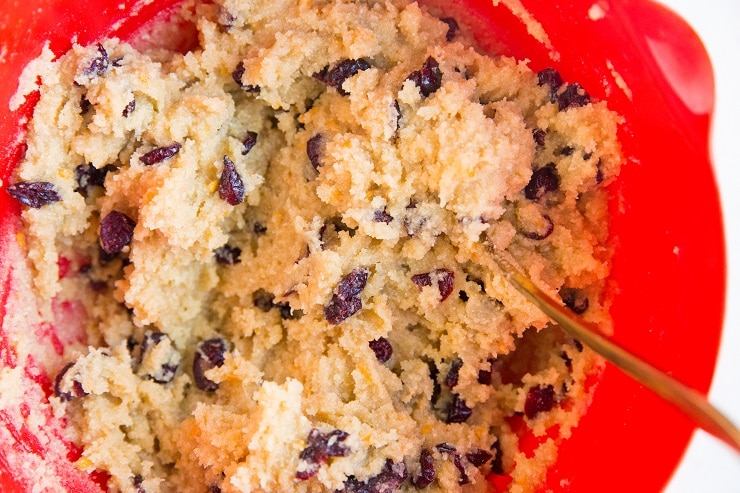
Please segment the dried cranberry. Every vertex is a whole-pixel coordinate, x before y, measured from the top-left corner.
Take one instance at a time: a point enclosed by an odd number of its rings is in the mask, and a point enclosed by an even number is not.
[[[589,308],[589,299],[579,290],[572,288],[562,288],[559,293],[563,302],[570,310],[579,315],[584,313]]]
[[[73,399],[85,396],[87,393],[82,386],[81,383],[75,380],[72,383],[71,388],[67,389],[62,388],[64,377],[68,371],[72,369],[75,363],[71,362],[62,368],[62,369],[56,377],[54,383],[54,391],[56,396],[63,402],[71,401]]]
[[[274,295],[270,293],[265,290],[260,288],[252,294],[253,303],[255,306],[264,312],[269,312],[273,307]]]
[[[140,157],[140,161],[147,166],[162,162],[175,156],[181,150],[181,144],[177,143],[170,144],[172,145],[156,148],[146,153]]]
[[[450,444],[446,443],[442,442],[444,443],[437,444],[435,447],[439,452],[448,455],[450,455],[456,452],[456,447]]]
[[[569,146],[565,146],[558,151],[557,150],[557,154],[563,156],[571,156],[575,151],[575,147]]]
[[[569,371],[572,371],[572,360],[568,355],[566,351],[561,351],[560,356],[563,360],[566,367]]]
[[[393,353],[393,349],[390,343],[386,338],[382,337],[377,339],[369,342],[369,345],[375,354],[378,361],[384,363],[388,361],[391,357]]]
[[[133,238],[134,230],[136,223],[128,216],[118,211],[113,210],[100,222],[100,243],[104,252],[108,254],[115,254],[121,252],[125,246],[129,245]]]
[[[575,348],[576,348],[578,352],[582,352],[584,348],[582,343],[577,339],[573,339],[573,344]]]
[[[444,301],[452,292],[454,284],[454,272],[448,269],[440,268],[430,272],[413,275],[411,279],[419,288],[421,288],[432,285],[432,280],[435,279],[440,293],[440,302]]]
[[[466,291],[462,290],[460,290],[458,294],[461,301],[466,302],[469,300],[469,297]]]
[[[554,163],[548,163],[548,164],[534,171],[529,182],[524,189],[525,197],[530,200],[538,201],[544,197],[546,193],[557,191],[560,185],[560,179]]]
[[[491,446],[491,450],[495,453],[492,461],[490,464],[490,471],[495,474],[504,475],[503,464],[503,455],[500,443],[498,440]]]
[[[356,296],[365,288],[369,275],[369,270],[366,268],[357,268],[352,270],[349,274],[342,278],[336,287],[334,292],[341,300],[346,300]]]
[[[222,492],[221,488],[217,485],[213,484],[214,485],[210,485],[209,489],[209,493],[222,493]]]
[[[477,379],[479,384],[486,385],[491,385],[492,381],[493,369],[494,362],[495,360],[491,358],[487,360],[490,366],[489,365],[489,370],[479,370]]]
[[[561,111],[571,107],[578,107],[587,105],[590,101],[590,95],[577,83],[567,85],[566,89],[557,95],[558,109]]]
[[[256,221],[253,225],[253,231],[255,235],[259,236],[264,235],[267,231],[267,227],[262,223],[258,221]]]
[[[543,240],[550,236],[554,230],[554,224],[548,215],[543,215],[543,219],[545,222],[545,226],[544,230],[536,231],[529,231],[523,232],[524,236],[530,239],[537,240]]]
[[[466,472],[461,456],[458,454],[453,454],[453,462],[455,466],[459,472],[458,485],[470,484],[470,479]]]
[[[546,141],[546,132],[543,130],[538,128],[534,128],[532,132],[533,132],[533,138],[535,142],[538,146],[544,146]]]
[[[225,361],[225,353],[227,350],[226,342],[220,338],[211,338],[198,344],[194,357],[193,368],[193,375],[197,387],[202,390],[212,392],[219,388],[219,384],[208,379],[205,374],[209,370],[223,365]]]
[[[420,457],[420,474],[412,480],[413,485],[418,489],[423,489],[433,482],[436,478],[436,474],[432,454],[430,450],[425,448],[421,450]]]
[[[595,178],[598,185],[599,184],[603,181],[604,176],[603,171],[602,161],[600,158],[597,162],[596,167],[596,174]]]
[[[143,476],[139,474],[138,474],[133,477],[133,484],[136,488],[136,492],[134,493],[146,493],[146,492],[143,486]]]
[[[242,151],[242,155],[247,155],[256,144],[257,143],[258,135],[256,132],[248,131],[246,136],[243,142],[244,148]]]
[[[296,478],[300,480],[305,480],[315,475],[321,465],[327,463],[329,457],[341,457],[348,456],[351,452],[349,448],[343,443],[349,435],[345,432],[341,430],[334,430],[328,434],[324,434],[319,430],[314,428],[309,433],[307,440],[307,445],[301,452],[299,456],[301,460],[306,462],[308,467],[301,471],[296,471]]]
[[[358,297],[354,297],[344,300],[333,294],[332,300],[324,308],[324,315],[326,320],[333,325],[337,325],[353,315],[362,308],[362,300]]]
[[[321,161],[321,156],[323,144],[323,137],[321,133],[319,133],[308,139],[306,146],[307,155],[313,167],[317,170],[323,164]]]
[[[105,74],[109,67],[109,59],[108,54],[102,44],[98,44],[97,49],[98,53],[96,57],[93,58],[88,66],[84,70],[84,74],[90,76],[96,75],[101,76]]]
[[[441,87],[442,79],[442,73],[436,60],[430,56],[425,61],[420,70],[412,72],[406,79],[414,82],[416,86],[420,89],[421,94],[426,97],[437,91]]]
[[[344,484],[344,489],[340,491],[347,493],[393,493],[398,490],[407,478],[408,474],[405,464],[402,462],[395,463],[388,458],[383,468],[379,474],[370,478],[363,482],[357,480],[354,476],[350,476]]]
[[[240,263],[241,249],[237,247],[233,247],[228,245],[224,245],[214,250],[215,258],[218,264],[225,265],[234,265]]]
[[[38,209],[44,206],[61,200],[61,195],[57,192],[53,183],[47,182],[31,182],[21,181],[7,187],[8,194],[17,201],[30,207]]]
[[[135,100],[131,100],[122,111],[122,115],[123,117],[127,117],[131,115],[131,113],[135,110],[136,106],[136,102]]]
[[[448,413],[446,423],[464,423],[472,414],[472,409],[468,407],[463,399],[455,393],[448,409]]]
[[[556,102],[556,95],[558,91],[563,84],[563,79],[557,70],[553,68],[547,68],[537,73],[539,86],[548,85],[550,90],[550,98],[551,102]]]
[[[392,223],[393,218],[390,214],[389,215],[384,207],[382,210],[378,210],[374,211],[373,221],[378,222],[382,222],[388,225],[391,221]]]
[[[178,368],[178,364],[180,357],[173,345],[170,345],[170,353],[167,362],[163,363],[155,372],[147,375],[147,377],[156,382],[162,384],[170,383],[174,378]],[[141,359],[143,360],[148,352],[158,345],[168,341],[169,337],[164,333],[147,331],[144,336],[141,346]]]
[[[361,71],[368,70],[371,66],[370,62],[366,59],[346,59],[339,62],[332,68],[326,67],[320,71],[313,74],[313,77],[327,85],[335,88],[340,95],[345,96],[350,94],[342,88],[343,83],[348,79]]]
[[[456,36],[460,29],[458,22],[454,18],[450,17],[440,18],[440,20],[448,25],[448,29],[446,35],[446,40],[449,42],[453,40]]]
[[[493,458],[492,454],[484,450],[480,449],[474,449],[466,453],[465,457],[469,463],[476,467],[481,467]]]
[[[108,173],[117,169],[112,165],[107,165],[101,168],[96,168],[90,163],[84,165],[80,165],[75,168],[74,175],[77,185],[75,192],[79,193],[84,197],[89,197],[92,187],[104,187],[105,179]]]
[[[533,419],[537,414],[551,410],[555,403],[555,393],[552,385],[540,385],[529,389],[525,402],[525,414],[529,419]]]
[[[226,156],[223,157],[223,169],[219,181],[219,185],[218,189],[220,198],[229,204],[235,206],[242,203],[244,199],[245,189],[244,184],[241,177],[237,171],[234,163]]]
[[[452,361],[444,382],[447,387],[451,389],[455,387],[458,383],[459,377],[459,371],[463,364],[463,362],[460,358],[456,358],[452,360]]]
[[[259,94],[261,91],[259,86],[251,85],[246,85],[242,83],[242,78],[245,72],[245,66],[243,62],[240,62],[232,73],[232,77],[239,87],[246,92],[257,94]]]
[[[431,403],[434,404],[438,399],[440,395],[441,391],[441,387],[437,379],[439,374],[439,371],[434,361],[429,361],[427,362],[429,369],[429,375],[433,385],[433,389],[431,397]]]
[[[80,99],[80,114],[84,115],[85,114],[92,108],[92,104],[87,98],[85,94],[83,94]]]

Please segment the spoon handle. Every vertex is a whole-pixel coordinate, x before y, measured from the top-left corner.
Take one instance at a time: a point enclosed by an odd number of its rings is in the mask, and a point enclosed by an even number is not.
[[[730,445],[735,451],[740,453],[740,430],[724,415],[707,401],[705,397],[625,350],[601,335],[542,291],[526,276],[521,273],[514,265],[497,252],[492,252],[493,259],[501,269],[506,279],[519,291],[537,306],[549,317],[573,337],[578,339],[634,379],[649,388],[659,396],[685,413],[699,427]]]

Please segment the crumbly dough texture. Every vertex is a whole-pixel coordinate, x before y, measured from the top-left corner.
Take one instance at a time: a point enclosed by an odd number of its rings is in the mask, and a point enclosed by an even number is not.
[[[486,475],[510,477],[510,492],[533,491],[592,397],[586,378],[601,362],[554,326],[506,282],[490,258],[489,248],[504,252],[544,289],[578,307],[588,298],[584,318],[610,330],[603,289],[609,270],[606,185],[617,175],[621,158],[616,133],[618,119],[602,101],[561,109],[525,62],[477,53],[463,28],[448,41],[449,24],[407,1],[219,0],[212,4],[187,4],[183,15],[197,25],[200,46],[184,54],[155,49],[141,52],[116,39],[73,49],[49,65],[28,134],[28,149],[14,181],[52,182],[62,200],[23,211],[29,258],[35,274],[35,286],[49,320],[66,316],[50,308],[50,300],[86,314],[87,344],[68,344],[52,400],[59,415],[67,415],[69,437],[83,447],[80,469],[108,471],[110,490],[131,493],[417,491],[422,450],[430,452],[436,475],[425,491],[487,491]],[[114,210],[134,221],[133,240],[115,255],[101,252],[99,223]],[[244,187],[244,201],[232,206],[220,193],[225,157],[232,161]],[[553,162],[559,185],[535,200],[524,196],[534,172]],[[370,64],[333,87],[312,76],[347,60],[366,60]],[[441,85],[426,96],[412,77],[431,57],[440,65]],[[226,342],[220,360],[194,376],[194,360],[207,358],[200,343],[215,338]],[[554,388],[554,404],[534,414],[525,409],[532,389]],[[340,449],[317,459],[307,452],[314,428]],[[102,186],[81,186],[78,166],[109,169]],[[339,322],[328,320],[328,305],[359,302],[360,308]],[[147,166],[141,159],[149,150],[180,144],[174,156]],[[387,340],[393,353],[384,363],[368,343]],[[359,292],[343,293],[352,273],[367,276]],[[239,257],[218,262],[215,252],[226,245]],[[484,450],[494,457],[479,467],[469,453]],[[391,466],[403,480],[378,486]],[[535,435],[534,451],[522,445],[526,433]],[[452,417],[461,400],[470,417]],[[256,144],[245,153],[248,132],[257,134]],[[202,390],[203,376],[218,389]],[[317,148],[313,164],[306,148]]]

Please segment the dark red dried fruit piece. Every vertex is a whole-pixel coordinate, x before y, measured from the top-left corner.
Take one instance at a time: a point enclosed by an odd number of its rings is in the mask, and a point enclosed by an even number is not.
[[[89,65],[84,70],[84,74],[90,76],[96,75],[97,76],[103,76],[108,69],[110,64],[108,54],[102,44],[98,44],[97,47],[98,53],[96,57],[92,59]]]
[[[181,144],[177,143],[172,144],[167,146],[156,148],[146,153],[140,157],[140,161],[147,166],[162,162],[175,156],[181,149]]]
[[[448,25],[448,29],[446,35],[446,40],[449,42],[453,40],[456,36],[460,28],[458,22],[454,18],[450,17],[447,17],[439,19]]]
[[[80,102],[80,114],[85,114],[92,108],[92,104],[87,98],[85,94],[84,93],[81,97]]]
[[[408,474],[405,464],[402,462],[395,463],[388,458],[383,468],[379,474],[370,478],[364,482],[357,480],[354,476],[350,476],[344,484],[344,489],[340,491],[347,493],[394,493],[406,481]]]
[[[257,94],[261,92],[260,86],[250,85],[252,84],[246,85],[242,83],[242,78],[245,72],[245,66],[243,62],[240,62],[232,73],[232,78],[240,88],[246,92]]]
[[[579,315],[584,313],[589,308],[589,299],[579,290],[572,288],[562,288],[559,293],[563,302],[570,310]]]
[[[570,156],[576,151],[575,147],[569,146],[564,146],[564,147],[557,151],[556,154],[563,156]]]
[[[426,60],[420,70],[412,72],[406,79],[415,83],[423,96],[427,97],[438,90],[441,86],[442,82],[442,73],[436,60],[430,56]]]
[[[362,308],[362,303],[360,297],[353,297],[346,300],[342,300],[338,296],[334,295],[329,303],[324,308],[324,315],[326,320],[333,325],[337,325],[353,315]]]
[[[38,209],[44,206],[61,200],[61,195],[57,192],[54,184],[49,182],[31,182],[21,181],[7,187],[7,192],[17,201],[30,207]]]
[[[62,389],[63,379],[67,372],[73,368],[75,362],[70,362],[62,368],[62,369],[57,375],[54,382],[54,394],[63,402],[71,401],[73,399],[85,396],[87,393],[82,386],[81,383],[76,380],[72,382],[71,388],[67,389]]]
[[[421,450],[420,457],[420,474],[412,480],[413,485],[418,489],[423,489],[432,483],[436,478],[436,472],[431,451],[425,448]]]
[[[529,419],[533,419],[541,412],[546,412],[552,409],[555,403],[555,393],[552,385],[540,385],[529,389],[525,402],[525,414]]]
[[[450,455],[456,452],[456,447],[450,444],[446,443],[440,443],[435,446],[436,449],[441,453],[445,454]]]
[[[596,167],[597,168],[595,177],[597,184],[600,184],[603,180],[604,177],[603,170],[602,160],[600,158],[597,162]]]
[[[313,167],[317,170],[323,164],[321,161],[321,156],[323,144],[323,135],[319,133],[308,139],[306,146],[307,155]]]
[[[134,220],[122,213],[114,210],[109,213],[101,222],[100,227],[100,243],[104,252],[108,254],[116,254],[122,251],[125,246],[129,245],[133,238],[134,230],[136,224]]]
[[[307,439],[307,445],[300,453],[299,458],[309,464],[305,471],[297,471],[296,478],[300,480],[305,480],[315,475],[321,465],[326,463],[330,457],[341,457],[348,456],[352,451],[343,443],[349,435],[345,432],[337,429],[325,434],[315,428],[309,432]]]
[[[225,354],[227,350],[226,342],[220,338],[211,338],[198,344],[195,354],[193,364],[193,374],[196,385],[199,389],[209,392],[213,392],[219,388],[219,384],[207,378],[205,374],[208,370],[222,366],[225,361]]]
[[[369,275],[369,270],[366,268],[357,268],[352,270],[349,274],[342,278],[335,289],[334,293],[342,300],[347,300],[357,295],[365,288]]]
[[[174,378],[178,369],[178,365],[173,362],[165,363],[154,373],[146,376],[157,383],[164,384],[171,382]],[[147,352],[151,350],[158,345],[169,339],[169,337],[164,332],[155,332],[147,331],[144,336],[141,346],[141,360],[145,357]],[[171,351],[176,352],[175,346],[171,346]]]
[[[491,358],[487,360],[490,366],[489,365],[490,370],[479,370],[478,377],[477,379],[479,384],[486,385],[491,385],[493,372],[493,367],[495,360]]]
[[[240,263],[241,248],[236,247],[232,247],[227,244],[220,247],[214,250],[215,258],[218,264],[225,265],[234,265]]]
[[[454,284],[454,272],[448,269],[440,268],[430,272],[413,275],[411,279],[419,288],[421,288],[432,285],[433,278],[436,282],[440,293],[440,302],[444,301],[452,292]]]
[[[555,102],[557,93],[560,88],[563,84],[563,79],[557,70],[553,68],[546,68],[538,73],[538,85],[548,85],[550,90],[550,98],[551,102]]]
[[[548,164],[534,171],[529,182],[524,189],[525,197],[530,200],[538,201],[544,197],[546,193],[557,191],[560,185],[560,179],[554,163],[548,163]]]
[[[368,59],[346,59],[340,61],[332,68],[326,67],[320,71],[313,74],[313,77],[327,85],[335,88],[340,95],[345,96],[350,94],[342,88],[343,83],[348,79],[361,71],[367,70],[372,67]]]
[[[376,222],[382,222],[386,224],[388,224],[393,221],[393,217],[389,214],[388,214],[385,208],[383,209],[374,211],[374,215],[373,220]]]
[[[273,307],[274,294],[270,293],[265,290],[260,288],[252,294],[253,303],[255,306],[264,312],[269,312]]]
[[[391,357],[393,353],[393,349],[390,343],[386,338],[382,337],[377,339],[369,342],[369,345],[375,354],[378,361],[384,363],[388,361]]]
[[[544,146],[546,142],[546,132],[543,130],[538,128],[534,128],[532,132],[533,134],[533,138],[535,142],[538,146]]]
[[[493,458],[492,454],[484,450],[480,449],[473,449],[466,453],[465,457],[469,463],[476,467],[481,467],[487,463]]]
[[[104,187],[105,179],[108,173],[117,169],[112,165],[107,165],[98,169],[89,163],[85,165],[80,165],[75,168],[74,175],[77,185],[75,192],[79,193],[84,197],[88,197],[93,187]]]
[[[135,110],[136,106],[136,102],[135,100],[131,100],[123,110],[122,112],[122,116],[124,117],[128,117]]]
[[[503,464],[503,455],[500,443],[498,440],[491,446],[491,449],[494,453],[494,457],[490,464],[490,471],[495,474],[504,475]]]
[[[458,485],[470,484],[470,479],[466,472],[461,456],[458,454],[453,454],[453,462],[455,466],[458,470],[460,475],[458,481]]]
[[[455,393],[448,409],[448,413],[446,423],[464,423],[472,414],[472,409],[468,407],[463,399]]]
[[[133,477],[133,484],[136,488],[136,493],[146,493],[142,483],[143,483],[143,476],[139,474],[138,474]]]
[[[558,109],[561,111],[573,107],[578,107],[587,105],[590,101],[590,96],[578,83],[574,83],[567,86],[562,92],[557,95]]]
[[[258,135],[256,132],[248,131],[246,136],[243,142],[244,148],[242,151],[242,155],[247,155],[256,144],[257,143]]]
[[[543,240],[550,236],[554,230],[554,223],[548,215],[543,215],[543,219],[545,222],[545,227],[543,230],[535,231],[531,231],[523,232],[524,236],[530,239],[537,240]]]
[[[451,389],[455,387],[458,383],[459,377],[459,369],[463,366],[463,362],[460,358],[456,358],[452,360],[452,361],[444,382],[447,387]]]
[[[439,375],[439,371],[434,361],[428,361],[429,373],[430,378],[433,384],[433,391],[431,397],[431,403],[434,404],[436,403],[440,395],[441,391],[441,387],[437,379]]]
[[[223,157],[223,167],[219,182],[218,192],[220,197],[230,205],[235,206],[242,203],[244,199],[245,189],[244,184],[241,177],[237,171],[234,163],[226,156]]]

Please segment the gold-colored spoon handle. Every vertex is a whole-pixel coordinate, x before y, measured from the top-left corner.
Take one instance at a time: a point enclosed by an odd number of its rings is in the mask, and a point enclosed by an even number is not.
[[[630,376],[650,389],[665,400],[676,406],[704,430],[727,443],[740,453],[740,430],[725,416],[707,401],[704,396],[650,365],[599,334],[595,329],[589,328],[587,323],[579,320],[576,316],[537,287],[528,277],[524,275],[510,262],[497,252],[492,252],[493,258],[509,282],[538,307],[549,317],[571,335],[579,340]]]

